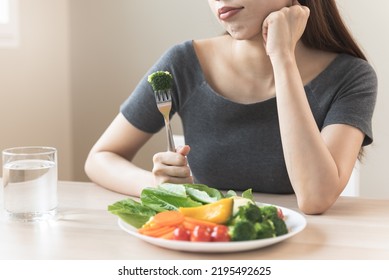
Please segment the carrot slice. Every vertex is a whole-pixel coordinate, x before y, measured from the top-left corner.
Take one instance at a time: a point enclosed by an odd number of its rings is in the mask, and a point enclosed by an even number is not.
[[[159,237],[163,239],[173,240],[174,236],[174,228],[172,231],[168,232],[168,233],[161,236]]]
[[[196,224],[185,221],[181,224],[183,224],[184,228],[192,232],[196,226]]]
[[[173,232],[175,227],[162,227],[155,229],[151,229],[145,230],[147,229],[139,229],[139,231],[138,232],[145,235],[155,237],[160,237],[171,232]]]
[[[150,221],[148,222],[141,227],[140,229],[144,230],[153,229],[160,228],[160,226],[155,224],[153,221]]]
[[[156,225],[163,226],[176,226],[180,224],[184,221],[184,215],[181,213],[177,211],[166,211],[158,213],[153,217],[153,221]]]
[[[173,239],[173,233],[174,229],[181,225],[183,225],[187,229],[191,231],[197,226],[203,226],[211,229],[218,225],[217,223],[197,219],[192,217],[184,216],[181,212],[175,211],[165,211],[156,214],[148,223],[138,230],[139,233],[149,236],[153,237],[157,237],[167,239]]]
[[[203,220],[196,219],[191,217],[185,216],[184,219],[184,223],[187,225],[191,224],[196,225],[204,226],[213,228],[219,224]]]

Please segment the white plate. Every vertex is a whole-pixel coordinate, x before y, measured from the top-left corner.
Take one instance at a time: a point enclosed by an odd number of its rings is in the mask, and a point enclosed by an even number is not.
[[[256,240],[248,241],[222,242],[196,242],[182,241],[166,240],[164,239],[151,237],[138,233],[136,228],[128,224],[119,218],[118,223],[120,227],[129,234],[149,243],[161,247],[169,249],[181,251],[214,253],[225,252],[234,252],[252,250],[268,246],[280,242],[293,236],[302,231],[306,225],[306,219],[299,213],[290,209],[274,205],[277,207],[281,208],[285,217],[285,222],[289,231],[287,234],[276,237]]]

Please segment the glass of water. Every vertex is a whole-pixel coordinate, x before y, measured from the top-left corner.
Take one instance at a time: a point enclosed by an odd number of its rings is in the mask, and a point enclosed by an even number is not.
[[[3,162],[3,185],[4,209],[7,216],[13,220],[26,221],[37,221],[51,219],[56,215],[58,202],[57,197],[57,149],[50,147],[18,147],[6,149],[2,152]]]

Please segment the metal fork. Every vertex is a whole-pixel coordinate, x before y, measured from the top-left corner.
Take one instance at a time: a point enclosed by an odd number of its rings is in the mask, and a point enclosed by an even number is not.
[[[171,129],[169,116],[171,109],[172,105],[171,90],[162,90],[160,91],[156,91],[155,94],[156,103],[159,110],[163,116],[164,118],[166,131],[167,135],[168,151],[174,151],[175,153],[175,146],[173,138],[172,130]]]

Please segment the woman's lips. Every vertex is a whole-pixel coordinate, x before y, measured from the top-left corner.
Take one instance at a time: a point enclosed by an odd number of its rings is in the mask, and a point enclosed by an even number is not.
[[[223,7],[219,9],[218,10],[219,18],[222,20],[226,20],[232,17],[238,13],[244,8],[242,7]]]

